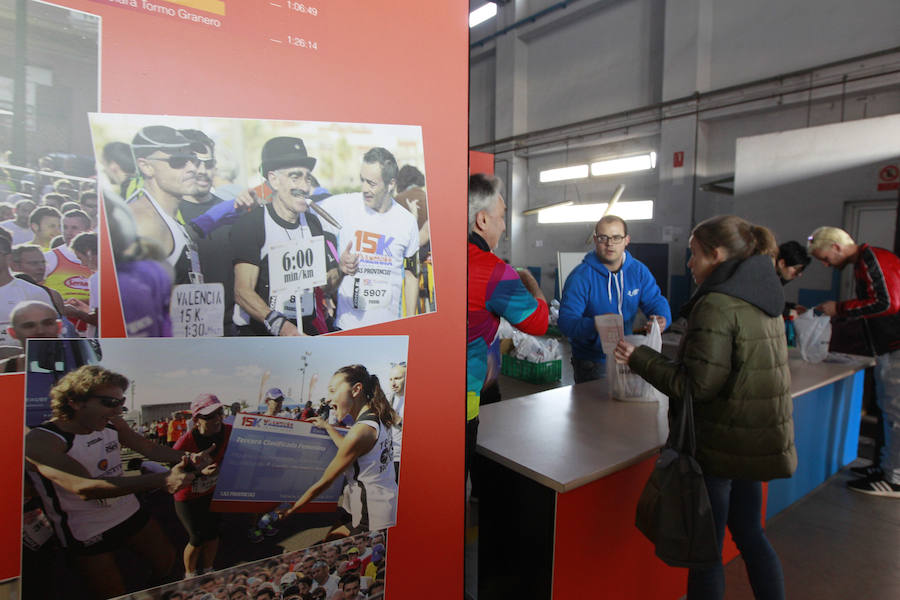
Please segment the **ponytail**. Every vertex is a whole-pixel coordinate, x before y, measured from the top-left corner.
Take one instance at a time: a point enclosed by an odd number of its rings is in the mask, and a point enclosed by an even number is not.
[[[723,215],[706,219],[694,228],[692,235],[706,252],[711,254],[714,249],[721,248],[727,253],[728,258],[743,260],[751,256],[759,254],[770,256],[774,261],[778,254],[778,249],[774,235],[768,228],[752,224],[741,218],[733,215]]]
[[[376,416],[379,422],[387,427],[399,422],[399,416],[391,406],[381,386],[377,376],[369,373],[363,365],[356,364],[346,366],[337,370],[336,374],[342,374],[351,386],[360,383],[362,387],[363,394],[370,409]]]

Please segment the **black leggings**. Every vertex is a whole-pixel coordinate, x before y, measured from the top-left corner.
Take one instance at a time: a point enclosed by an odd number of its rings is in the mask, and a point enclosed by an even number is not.
[[[175,501],[174,505],[176,514],[189,535],[190,544],[196,547],[200,546],[205,542],[219,538],[219,527],[221,520],[220,513],[210,512],[210,504],[214,495],[211,493],[197,498],[183,501]]]

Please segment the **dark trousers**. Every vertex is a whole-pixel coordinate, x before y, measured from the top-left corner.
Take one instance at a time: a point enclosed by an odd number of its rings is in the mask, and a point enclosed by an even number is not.
[[[588,360],[575,358],[574,355],[571,359],[571,363],[573,367],[574,382],[577,384],[595,380],[605,378],[606,374],[606,366],[604,362],[596,362]]]
[[[757,600],[785,600],[784,579],[781,564],[774,550],[768,541],[761,525],[762,485],[757,481],[735,480],[704,476],[716,525],[718,545],[721,554],[726,523],[743,558],[754,595]],[[720,564],[712,569],[689,569],[687,600],[721,600],[724,596],[725,584],[724,567]]]

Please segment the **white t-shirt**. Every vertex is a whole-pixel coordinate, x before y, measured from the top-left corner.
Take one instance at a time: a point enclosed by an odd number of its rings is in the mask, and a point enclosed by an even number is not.
[[[357,458],[345,472],[346,483],[343,491],[345,506],[349,506],[353,528],[362,527],[366,530],[373,531],[393,526],[396,522],[396,502],[398,489],[393,462],[392,429],[381,424],[372,412],[367,412],[359,415],[356,423],[371,427],[376,431],[377,439],[371,450]]]
[[[17,341],[8,334],[7,329],[10,325],[10,314],[13,308],[20,302],[32,300],[41,301],[53,306],[52,300],[47,292],[43,288],[14,277],[9,283],[0,287],[0,329],[0,345],[20,345]]]
[[[22,228],[12,219],[0,223],[1,226],[9,231],[13,237],[13,246],[30,242],[34,236],[34,232],[28,227]]]
[[[402,426],[402,422],[405,400],[405,396],[395,394],[391,400],[392,407],[401,419],[401,424],[392,426],[393,452],[393,462],[400,462],[401,458]]]
[[[419,247],[417,222],[411,213],[392,199],[390,209],[383,213],[376,212],[365,205],[361,192],[331,196],[318,203],[342,225],[341,229],[333,229],[325,220],[322,225],[338,238],[338,255],[352,242],[352,250],[358,253],[360,260],[357,272],[354,276],[344,276],[339,287],[335,325],[344,330],[400,319],[405,258],[416,256]]]

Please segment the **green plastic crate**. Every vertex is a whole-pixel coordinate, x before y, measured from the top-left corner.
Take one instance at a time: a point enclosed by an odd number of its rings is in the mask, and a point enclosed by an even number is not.
[[[513,356],[504,354],[502,355],[501,372],[504,375],[536,384],[550,383],[560,381],[561,377],[561,359],[540,363],[535,363],[520,359]]]

